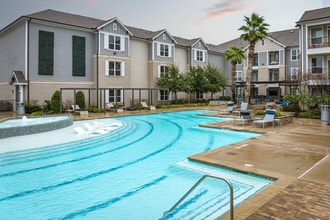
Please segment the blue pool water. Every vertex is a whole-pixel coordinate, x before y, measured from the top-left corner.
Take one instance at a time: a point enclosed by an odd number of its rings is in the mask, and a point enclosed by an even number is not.
[[[201,128],[197,125],[226,120],[213,117],[203,117],[195,115],[205,111],[184,111],[180,112],[133,116],[117,118],[122,122],[123,126],[104,135],[96,135],[82,140],[35,149],[0,154],[0,219],[129,219],[161,219],[164,211],[168,210],[203,174],[209,173],[230,179],[234,187],[235,206],[239,204],[270,184],[272,180],[267,179],[188,161],[187,156],[202,152],[258,136],[258,133],[237,132],[228,130]],[[227,185],[219,180],[207,179],[172,213],[168,214],[168,219],[214,219],[229,211],[229,190]],[[108,119],[103,119],[102,123],[106,123]]]

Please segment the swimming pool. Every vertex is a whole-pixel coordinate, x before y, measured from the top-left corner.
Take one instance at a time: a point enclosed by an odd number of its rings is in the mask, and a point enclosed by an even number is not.
[[[131,116],[118,118],[123,124],[121,128],[103,135],[91,136],[87,139],[52,146],[21,151],[4,153],[0,155],[0,216],[5,219],[162,219],[163,212],[167,210],[205,173],[210,173],[231,179],[234,188],[235,206],[270,184],[272,180],[266,179],[192,162],[186,160],[187,156],[258,136],[258,133],[237,132],[228,130],[201,128],[198,125],[227,119],[221,119],[213,117],[203,117],[195,115],[205,111],[183,111],[181,112]],[[213,179],[207,180],[202,184],[172,213],[167,217],[174,219],[214,219],[229,210],[229,190],[226,184]],[[64,129],[63,135],[75,136],[73,129],[69,127]],[[107,119],[103,119],[99,122],[107,123]]]

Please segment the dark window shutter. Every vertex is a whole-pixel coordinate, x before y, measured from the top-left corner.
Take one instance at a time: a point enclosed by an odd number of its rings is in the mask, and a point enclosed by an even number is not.
[[[72,71],[73,76],[86,76],[85,53],[85,37],[73,36],[73,41],[72,46],[73,44],[72,53],[72,67],[73,67]]]
[[[54,34],[53,32],[39,31],[39,46],[38,69],[38,73],[41,75],[53,75],[54,63]]]

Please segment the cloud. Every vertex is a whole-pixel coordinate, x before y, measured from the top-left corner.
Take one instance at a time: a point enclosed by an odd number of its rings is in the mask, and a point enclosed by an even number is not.
[[[199,23],[200,24],[201,24],[211,19],[219,18],[227,15],[236,13],[247,10],[248,9],[252,7],[253,3],[253,1],[239,0],[218,0],[218,2],[217,2],[210,7],[206,8],[205,10],[206,14]]]

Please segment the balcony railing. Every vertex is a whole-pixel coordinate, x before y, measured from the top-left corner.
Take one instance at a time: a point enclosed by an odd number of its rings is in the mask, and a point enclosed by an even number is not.
[[[323,36],[325,37],[319,37],[309,38],[308,42],[309,42],[308,48],[317,48],[330,47],[329,37],[327,36]]]

